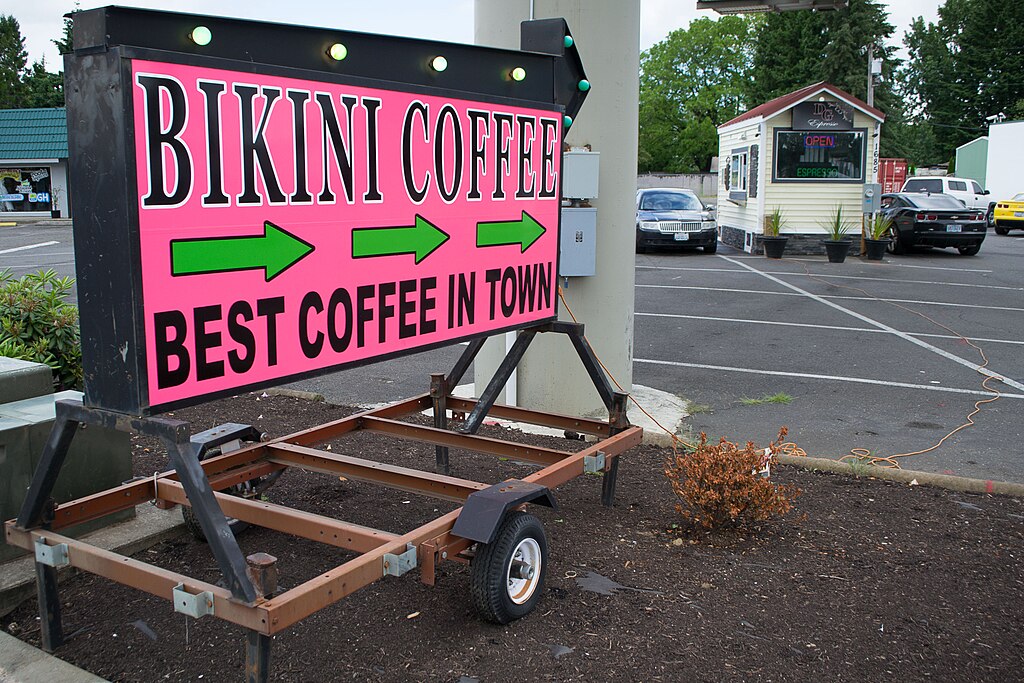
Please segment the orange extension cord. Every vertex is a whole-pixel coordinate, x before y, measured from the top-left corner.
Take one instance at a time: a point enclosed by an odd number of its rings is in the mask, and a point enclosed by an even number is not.
[[[801,266],[808,277],[831,286],[861,293],[868,298],[894,306],[919,317],[943,329],[978,351],[983,362],[979,365],[977,372],[985,377],[980,386],[995,395],[976,401],[973,409],[966,417],[964,422],[948,433],[932,446],[924,449],[885,456],[873,456],[868,448],[851,448],[849,453],[838,458],[839,462],[854,458],[862,463],[883,467],[900,469],[899,459],[922,454],[938,449],[950,438],[957,433],[976,424],[973,419],[981,410],[983,405],[998,400],[1001,395],[999,389],[988,384],[994,377],[981,371],[989,365],[989,360],[983,349],[955,330],[918,311],[914,310],[895,302],[885,301],[861,288],[838,284],[810,272],[805,263],[794,259],[782,259]],[[680,443],[693,451],[695,446],[681,439],[659,422],[630,394],[629,398],[643,413],[672,439],[673,449]],[[806,456],[807,452],[792,442],[780,444],[779,451],[782,455]],[[566,300],[562,288],[558,286],[558,296],[574,323],[579,323]],[[623,392],[622,387],[601,359],[595,349],[594,354],[598,362],[616,386]]]

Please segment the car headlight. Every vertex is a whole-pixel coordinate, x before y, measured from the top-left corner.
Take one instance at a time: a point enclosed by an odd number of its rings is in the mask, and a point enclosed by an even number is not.
[[[651,230],[655,231],[659,230],[659,223],[656,221],[640,221],[640,228],[643,230]]]
[[[715,229],[716,225],[715,221],[702,221],[702,229],[705,230]]]

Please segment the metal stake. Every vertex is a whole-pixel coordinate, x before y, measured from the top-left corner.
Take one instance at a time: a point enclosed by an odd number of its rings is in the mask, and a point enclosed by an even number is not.
[[[246,683],[265,683],[269,682],[270,660],[270,653],[272,637],[261,633],[255,630],[248,630],[247,634],[246,651],[245,678]]]
[[[41,641],[42,648],[47,652],[53,653],[63,642],[63,634],[60,602],[57,578],[57,568],[36,561],[35,565],[37,584],[37,594],[40,617]]]

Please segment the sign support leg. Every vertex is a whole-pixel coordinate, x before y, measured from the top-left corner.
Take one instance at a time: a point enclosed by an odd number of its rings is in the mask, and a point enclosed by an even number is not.
[[[612,406],[609,412],[610,436],[620,433],[629,425],[626,416],[626,405],[628,398],[628,394],[621,392],[614,392]],[[607,507],[613,506],[615,494],[619,462],[618,457],[614,457],[604,474],[602,481],[602,504]]]
[[[447,429],[447,413],[446,400],[447,396],[445,375],[441,373],[432,373],[430,392],[433,408],[433,426],[438,429]],[[435,473],[447,475],[450,473],[449,460],[449,447],[437,445],[435,449],[436,460]]]
[[[245,677],[246,683],[265,683],[269,682],[270,660],[270,653],[272,637],[251,629],[247,631],[246,652]]]
[[[478,430],[490,409],[494,404],[500,392],[519,363],[536,334],[537,329],[526,329],[520,331],[512,347],[501,363],[482,394],[478,402],[459,431],[465,434],[475,434]]]
[[[25,529],[41,526],[50,520],[43,518],[55,483],[63,465],[79,423],[68,416],[65,402],[57,401],[55,411],[55,422],[44,446],[42,455],[34,473],[30,487],[17,518],[18,527]]]
[[[40,619],[40,635],[42,648],[47,652],[53,653],[63,642],[63,634],[60,599],[58,589],[57,568],[37,561],[35,566],[37,585],[37,594]]]

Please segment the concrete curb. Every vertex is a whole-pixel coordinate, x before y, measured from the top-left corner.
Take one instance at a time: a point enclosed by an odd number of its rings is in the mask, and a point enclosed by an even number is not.
[[[55,681],[68,681],[76,683],[105,683],[106,679],[94,675],[30,645],[0,630],[0,681],[7,683],[51,683]]]
[[[274,387],[264,390],[268,396],[279,396],[306,400],[314,402],[325,402],[325,396],[319,393],[301,390]]]
[[[839,474],[870,477],[882,480],[908,484],[916,480],[917,484],[933,486],[966,493],[993,494],[1024,497],[1024,484],[1009,482],[967,478],[963,477],[909,470],[887,468],[870,465],[854,465],[841,461],[822,458],[782,455],[778,455],[779,464]]]

